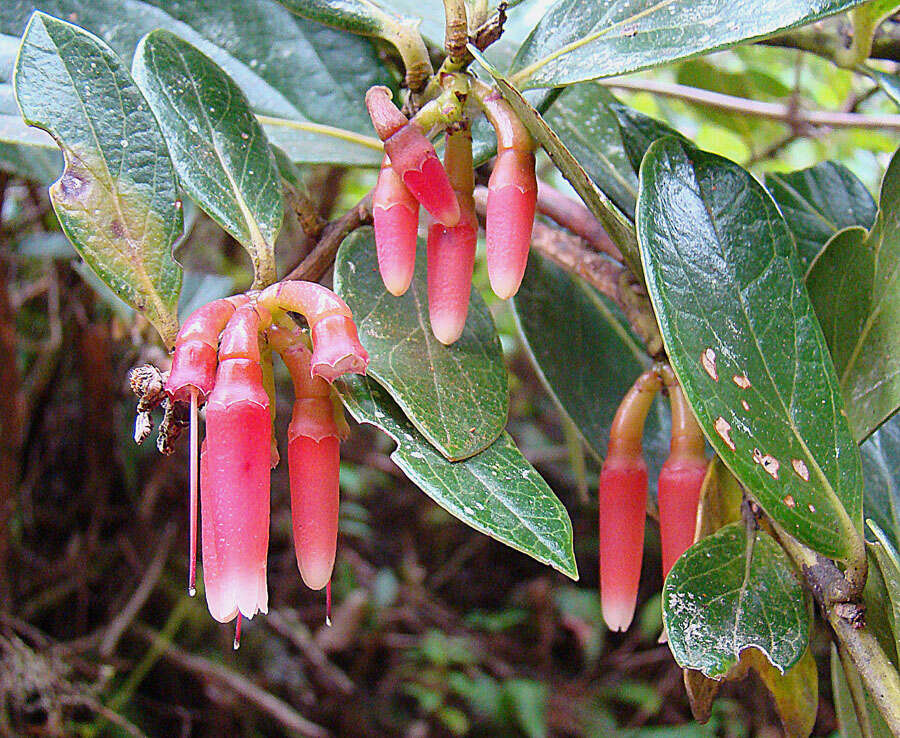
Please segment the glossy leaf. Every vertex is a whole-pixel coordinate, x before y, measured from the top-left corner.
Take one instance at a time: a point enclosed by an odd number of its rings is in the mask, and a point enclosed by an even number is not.
[[[462,336],[450,346],[443,345],[434,336],[430,327],[427,297],[425,243],[419,242],[414,281],[404,296],[396,297],[387,292],[379,274],[372,228],[356,230],[344,241],[335,261],[335,289],[352,309],[362,342],[370,356],[367,372],[387,390],[416,428],[450,460],[464,459],[490,446],[502,432],[506,424],[508,408],[508,380],[499,340],[490,313],[476,290],[471,292],[467,322]]]
[[[793,536],[826,556],[858,562],[862,554],[861,525],[862,480],[859,453],[844,414],[837,376],[807,294],[789,230],[769,195],[746,171],[723,158],[697,150],[671,137],[653,143],[642,163],[637,225],[648,288],[671,364],[712,446],[773,519]]]
[[[695,669],[710,677],[723,676],[736,665],[744,648],[758,648],[782,674],[800,659],[807,647],[812,614],[811,605],[800,584],[785,553],[769,535],[760,529],[748,533],[742,523],[733,523],[695,544],[675,563],[666,580],[663,591],[663,617],[675,661],[683,668]]]
[[[879,212],[870,231],[857,227],[847,229],[834,236],[812,264],[807,279],[807,286],[837,369],[851,426],[858,441],[865,438],[900,407],[900,247],[900,153],[895,153],[882,182]]]
[[[182,215],[177,196],[175,176],[163,136],[146,101],[117,57],[101,40],[72,25],[37,12],[29,23],[14,73],[17,97],[24,120],[51,133],[64,151],[66,163],[63,174],[50,189],[50,197],[63,230],[88,265],[121,298],[144,314],[151,321],[167,344],[172,345],[178,325],[176,311],[182,271],[172,257],[171,248],[182,229]]]
[[[634,272],[640,275],[641,269],[633,227],[628,219],[593,181],[580,163],[572,154],[539,113],[509,81],[487,62],[485,58],[470,46],[470,50],[481,65],[493,78],[498,89],[520,118],[535,141],[543,147],[551,159],[620,249]]]
[[[878,563],[878,567],[884,583],[886,598],[885,606],[880,614],[884,615],[894,639],[894,657],[900,657],[900,555],[887,535],[873,521],[868,521],[868,525],[875,535],[877,541],[869,545],[870,551]]]
[[[723,48],[817,20],[860,4],[860,0],[798,0],[788,3],[778,0],[716,0],[700,4],[693,0],[630,0],[618,3],[599,3],[582,0],[558,0],[543,17],[521,47],[513,63],[512,80],[521,87],[550,87],[627,73]]]
[[[545,123],[554,131],[571,154],[584,168],[591,179],[612,201],[624,213],[633,219],[637,190],[636,169],[632,172],[616,116],[611,109],[617,102],[611,93],[598,83],[588,82],[566,88],[543,115]]]
[[[620,103],[616,102],[609,107],[616,117],[619,125],[625,152],[635,173],[639,172],[641,163],[647,150],[657,139],[672,135],[687,141],[680,133],[666,124]]]
[[[298,18],[274,0],[223,0],[214,3],[172,2],[168,0],[93,0],[89,3],[76,0],[7,0],[0,4],[0,33],[19,35],[31,10],[35,7],[57,17],[69,19],[104,39],[129,65],[139,38],[158,28],[166,29],[193,45],[214,61],[238,84],[263,124],[270,141],[282,147],[295,162],[347,164],[377,166],[381,160],[381,143],[374,135],[363,105],[358,104],[372,84],[392,84],[391,76],[369,40]]]
[[[533,364],[543,383],[562,411],[573,423],[595,457],[601,460],[606,454],[610,425],[620,402],[639,374],[647,368],[649,361],[637,341],[624,326],[615,308],[594,290],[551,262],[532,252],[519,292],[513,299],[514,312],[519,330]],[[648,417],[644,437],[644,457],[648,464],[651,492],[655,491],[656,479],[669,450],[669,421],[666,402],[658,399]]]
[[[807,269],[834,234],[845,228],[856,226],[871,228],[876,216],[877,207],[870,193],[854,174],[843,165],[832,162],[823,162],[810,168],[790,173],[767,173],[765,180],[765,185],[781,210],[796,241],[801,265]]]
[[[387,26],[390,21],[390,16],[381,5],[370,0],[278,0],[281,4],[301,17],[365,36],[384,37],[388,34]]]
[[[252,257],[257,286],[265,286],[275,281],[274,245],[283,217],[283,204],[278,170],[264,133],[239,88],[214,62],[188,43],[166,31],[160,30],[147,35],[137,46],[133,68],[135,79],[144,91],[165,134],[182,187],[215,221],[239,241]]]
[[[521,454],[505,431],[491,446],[480,453],[463,461],[450,462],[438,453],[426,439],[419,434],[388,394],[369,377],[354,377],[340,380],[336,384],[346,407],[357,421],[374,425],[390,435],[399,445],[390,457],[409,479],[452,515],[477,530],[556,569],[572,579],[578,578],[573,549],[572,526],[565,509],[540,476]]]
[[[866,518],[871,518],[885,533],[895,548],[900,548],[900,414],[896,414],[869,437],[860,447],[865,481],[865,492],[864,509]]]

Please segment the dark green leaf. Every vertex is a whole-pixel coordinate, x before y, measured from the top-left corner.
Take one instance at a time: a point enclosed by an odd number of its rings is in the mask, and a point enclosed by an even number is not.
[[[877,207],[870,193],[854,174],[843,165],[832,162],[823,162],[810,168],[790,173],[767,173],[764,184],[778,205],[797,243],[799,257],[804,270],[808,267],[835,233],[848,227],[859,226],[870,229],[876,217]]]
[[[356,420],[377,426],[399,443],[390,457],[410,479],[445,510],[475,529],[556,569],[572,579],[578,579],[573,547],[571,522],[565,509],[540,476],[519,452],[509,435],[504,432],[492,445],[480,453],[463,461],[450,462],[442,456],[419,434],[386,392],[370,378],[354,377],[336,382],[345,405]]]
[[[894,155],[882,182],[879,212],[870,231],[857,227],[847,229],[834,236],[810,267],[807,286],[837,369],[852,429],[858,441],[866,437],[900,407],[900,247],[900,151]]]
[[[800,659],[807,647],[812,613],[811,603],[801,586],[785,553],[767,533],[759,529],[748,532],[742,523],[733,523],[693,545],[675,564],[666,579],[663,591],[663,615],[671,649],[677,663],[683,668],[695,669],[710,677],[721,677],[737,665],[742,649],[757,647],[782,674]]]
[[[504,430],[508,411],[508,379],[500,344],[490,313],[476,290],[471,292],[467,322],[462,337],[450,346],[445,346],[434,337],[430,327],[427,294],[425,244],[419,243],[415,277],[408,291],[400,298],[387,293],[379,274],[372,228],[359,229],[344,241],[335,262],[335,289],[352,309],[362,342],[370,356],[368,371],[390,394],[418,430],[450,460],[464,459],[490,446]]]
[[[544,121],[554,131],[571,154],[583,167],[592,180],[612,201],[624,213],[633,219],[637,190],[637,178],[630,166],[616,117],[610,108],[617,102],[609,91],[598,83],[589,82],[566,88],[544,115]]]
[[[533,363],[546,388],[578,430],[597,459],[605,457],[610,425],[620,402],[637,377],[650,364],[647,356],[616,314],[616,309],[590,287],[532,251],[523,281],[513,303],[517,324]],[[669,451],[668,433],[669,421],[664,402],[658,400],[648,418],[644,436],[644,455],[650,467],[651,488]]]
[[[378,4],[369,0],[278,0],[281,4],[301,17],[365,36],[382,37],[389,36],[390,15]]]
[[[878,563],[878,568],[884,583],[885,593],[885,599],[884,606],[877,615],[883,615],[887,621],[884,630],[888,630],[892,633],[894,641],[894,663],[900,655],[900,556],[887,535],[872,521],[867,521],[868,526],[876,536],[876,542],[869,544],[870,551]]]
[[[636,223],[649,291],[671,364],[710,442],[722,459],[771,517],[795,537],[824,555],[858,562],[862,554],[862,479],[859,453],[845,416],[836,372],[804,286],[792,236],[770,196],[745,170],[723,158],[697,150],[671,137],[654,142],[643,161]]]
[[[135,79],[145,93],[159,121],[169,146],[182,187],[215,221],[239,241],[252,257],[257,286],[265,286],[275,281],[274,243],[282,223],[283,207],[279,173],[264,132],[252,113],[245,97],[235,83],[210,59],[188,43],[165,30],[157,30],[145,37],[137,46],[133,68]]]
[[[115,54],[99,39],[77,27],[37,12],[29,23],[15,70],[15,85],[23,119],[53,134],[65,154],[66,166],[62,176],[50,189],[50,197],[62,228],[85,261],[118,296],[146,315],[169,346],[177,333],[176,309],[182,273],[170,251],[182,228],[182,215],[177,196],[175,178],[163,136],[147,103]]]
[[[860,447],[865,481],[865,491],[864,508],[866,518],[871,518],[888,536],[895,548],[900,546],[900,414],[896,414],[869,437]]]
[[[680,133],[666,124],[617,102],[609,106],[616,117],[620,128],[624,149],[634,171],[639,172],[641,162],[647,150],[657,139],[672,135],[685,140]]]
[[[786,4],[780,0],[716,0],[698,5],[694,0],[633,0],[621,3],[601,3],[585,0],[558,0],[543,17],[520,49],[513,64],[513,81],[520,87],[551,87],[630,72],[723,48],[811,22],[860,4],[860,0],[805,0]]]
[[[478,61],[493,78],[499,90],[528,129],[531,135],[545,150],[551,159],[618,246],[635,273],[640,274],[641,268],[632,224],[593,181],[580,163],[565,146],[558,136],[543,119],[538,111],[494,68],[470,45],[470,49]]]
[[[0,33],[19,35],[30,12],[35,7],[57,17],[69,19],[98,34],[129,64],[140,37],[161,27],[188,41],[219,65],[238,84],[263,124],[270,141],[282,147],[295,162],[321,162],[376,166],[381,162],[381,143],[373,134],[362,101],[366,89],[373,84],[391,84],[391,76],[370,41],[296,17],[274,0],[225,0],[199,3],[176,0],[133,0],[125,4],[114,0],[38,0],[7,0],[0,4]]]

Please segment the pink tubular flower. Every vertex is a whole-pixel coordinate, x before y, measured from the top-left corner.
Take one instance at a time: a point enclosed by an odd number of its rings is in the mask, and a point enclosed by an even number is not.
[[[661,383],[656,373],[649,371],[641,375],[623,399],[612,424],[607,455],[602,467],[599,485],[599,538],[601,603],[604,619],[611,630],[625,631],[632,621],[637,599],[643,551],[647,489],[647,468],[643,458],[641,441],[645,419]]]
[[[460,217],[460,211],[448,177],[433,147],[421,129],[413,122],[409,121],[391,101],[391,91],[385,87],[377,86],[369,89],[366,95],[366,105],[377,133],[384,143],[384,148],[394,170],[408,189],[435,220],[449,226],[456,225]]]
[[[679,385],[673,382],[668,386],[672,416],[672,431],[670,453],[661,470],[658,482],[658,493],[663,577],[665,578],[678,558],[691,546],[694,540],[699,500],[708,465],[705,455],[705,444],[702,432]]]
[[[457,225],[449,227],[436,222],[429,225],[427,247],[427,272],[429,313],[433,333],[438,340],[447,345],[457,341],[464,329],[467,315],[477,241],[477,222],[472,194],[474,183],[471,134],[468,130],[460,130],[446,136],[445,165],[460,206],[461,218]]]
[[[297,312],[303,315],[309,324],[313,346],[311,369],[313,375],[332,381],[344,373],[364,373],[368,362],[368,354],[360,342],[351,311],[344,301],[330,290],[316,283],[303,281],[283,281],[265,289],[258,297],[258,304],[268,308]]]
[[[526,269],[537,199],[537,183],[535,172],[534,144],[528,132],[508,103],[495,91],[482,84],[476,84],[476,94],[483,109],[497,136],[497,158],[489,181],[486,214],[486,256],[491,287],[497,296],[506,299],[514,295],[518,289]]]
[[[404,295],[412,280],[414,272],[419,213],[419,204],[390,165],[390,160],[385,156],[373,195],[373,215],[375,239],[380,273],[386,288],[395,296]]]
[[[206,422],[207,432],[201,464],[201,495],[202,549],[207,603],[212,616],[221,622],[228,622],[240,613],[249,619],[258,612],[267,612],[266,568],[269,527],[269,499],[272,426],[267,393],[264,388],[258,341],[260,307],[247,304],[237,309],[224,330],[219,353],[219,365],[215,385],[207,403]]]
[[[312,589],[321,589],[329,583],[334,565],[337,544],[339,501],[339,447],[341,432],[335,419],[335,413],[340,412],[332,403],[330,385],[323,378],[311,376],[310,365],[311,355],[299,335],[280,328],[269,330],[269,340],[280,354],[292,377],[295,397],[292,419],[288,429],[288,455],[293,529],[296,559],[303,581]]]

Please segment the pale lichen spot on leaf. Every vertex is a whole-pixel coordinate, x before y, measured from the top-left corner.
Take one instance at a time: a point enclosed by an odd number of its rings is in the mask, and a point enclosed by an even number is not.
[[[742,374],[738,375],[737,374],[732,377],[733,382],[738,386],[743,389],[748,389],[751,385],[749,380],[746,376]]]
[[[806,465],[802,460],[798,459],[792,459],[792,466],[797,475],[801,477],[805,481],[809,481],[810,476],[809,471]]]
[[[754,462],[762,466],[765,471],[776,480],[778,479],[778,471],[780,467],[780,463],[774,457],[769,454],[763,454],[758,448],[754,448],[753,453],[753,458]]]
[[[718,377],[716,365],[716,352],[711,348],[706,348],[701,355],[701,363],[703,367],[708,374],[714,381],[718,381]]]
[[[730,449],[733,451],[737,448],[730,436],[731,424],[722,417],[720,416],[715,420],[714,425],[716,431]]]

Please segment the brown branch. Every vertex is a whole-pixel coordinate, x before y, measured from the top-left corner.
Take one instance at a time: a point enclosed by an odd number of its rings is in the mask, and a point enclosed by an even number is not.
[[[538,190],[537,211],[583,239],[596,250],[607,254],[620,263],[623,257],[618,247],[612,240],[588,208],[579,201],[569,197],[542,181],[538,181]]]
[[[331,222],[324,228],[317,244],[301,263],[289,272],[283,279],[288,280],[305,280],[316,281],[322,278],[333,264],[338,248],[347,235],[358,228],[371,222],[372,212],[372,193],[370,192],[351,209],[340,218]]]
[[[268,715],[292,733],[311,738],[327,738],[330,734],[325,728],[308,720],[288,704],[250,681],[237,672],[226,668],[204,658],[187,653],[161,637],[156,631],[136,622],[131,630],[144,640],[159,649],[164,659],[184,670],[229,689],[262,712]]]
[[[705,90],[684,85],[649,79],[618,78],[609,80],[600,80],[601,84],[612,88],[646,92],[682,100],[686,102],[756,117],[780,121],[797,127],[810,126],[846,127],[854,128],[900,130],[900,115],[885,114],[871,115],[838,111],[810,111],[802,109],[794,109],[789,105],[759,101]]]

